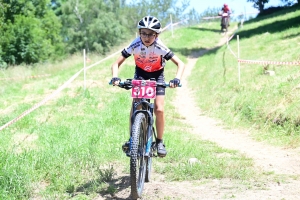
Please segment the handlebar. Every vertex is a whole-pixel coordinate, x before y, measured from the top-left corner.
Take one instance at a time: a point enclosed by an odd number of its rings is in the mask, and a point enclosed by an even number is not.
[[[131,87],[130,86],[132,87],[133,86],[131,81],[133,80],[129,79],[125,80],[127,81],[123,81],[119,82],[119,85],[118,86],[122,88],[125,88],[126,86],[129,87],[127,86]],[[170,84],[168,83],[156,82],[156,86],[169,87],[170,87]],[[182,84],[179,84],[178,87],[182,87]],[[109,82],[109,85],[112,85],[112,82]]]

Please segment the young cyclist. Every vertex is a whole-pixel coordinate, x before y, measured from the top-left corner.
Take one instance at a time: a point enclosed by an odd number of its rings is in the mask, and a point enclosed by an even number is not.
[[[177,65],[177,72],[174,79],[170,81],[170,87],[174,88],[178,86],[185,67],[183,62],[168,48],[164,44],[158,37],[161,32],[161,24],[159,20],[152,16],[144,16],[138,23],[139,37],[132,41],[130,45],[123,49],[122,54],[111,66],[112,72],[112,77],[111,81],[114,85],[118,85],[121,80],[118,76],[118,69],[125,59],[132,55],[134,56],[135,63],[136,67],[135,68],[134,79],[143,79],[147,80],[154,77],[159,82],[165,82],[164,71],[166,61],[170,60]],[[156,122],[157,138],[156,143],[158,156],[163,157],[167,154],[163,140],[164,128],[165,124],[164,109],[165,87],[157,87],[156,94],[156,98],[154,102],[154,111],[156,118]],[[129,142],[126,142],[123,146],[123,151],[129,150]]]
[[[221,11],[223,13],[227,13],[228,15],[228,26],[230,26],[229,21],[230,23],[230,18],[231,10],[228,5],[228,4],[225,3],[222,8]]]

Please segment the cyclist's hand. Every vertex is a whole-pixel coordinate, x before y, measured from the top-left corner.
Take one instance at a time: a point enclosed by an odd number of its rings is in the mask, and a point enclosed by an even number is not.
[[[115,85],[119,85],[119,84],[121,80],[121,79],[117,77],[113,77],[111,80],[111,82],[115,87]]]
[[[176,78],[175,78],[169,82],[169,84],[171,88],[175,88],[179,86],[180,82],[180,79]]]

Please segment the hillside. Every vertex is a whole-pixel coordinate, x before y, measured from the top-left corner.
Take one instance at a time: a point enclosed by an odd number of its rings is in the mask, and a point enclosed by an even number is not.
[[[275,145],[285,146],[291,148],[299,146],[299,115],[297,111],[299,107],[299,63],[300,59],[299,50],[300,39],[299,35],[300,11],[295,8],[248,21],[238,30],[228,45],[220,46],[199,59],[191,76],[190,86],[197,91],[196,97],[202,100],[197,103],[205,112],[205,113],[223,120],[230,126],[234,127],[238,126],[257,131],[256,139],[265,140]],[[198,79],[204,84],[197,86]],[[238,62],[238,50],[240,55],[239,59],[244,62]],[[239,35],[239,41],[236,40]]]
[[[237,38],[239,34],[240,59],[258,61],[299,62],[299,38],[300,10],[289,9],[246,22],[242,27],[238,24],[232,24],[230,32],[235,34],[227,46],[226,42],[227,36],[220,35],[218,22],[202,23],[196,26],[175,29],[174,33],[166,32],[159,37],[188,65],[182,80],[183,87],[175,90],[167,90],[166,103],[166,116],[167,122],[164,139],[169,153],[165,159],[154,159],[153,164],[153,181],[145,185],[144,199],[226,199],[230,198],[243,199],[297,199],[299,194],[299,148],[298,106],[299,92],[297,88],[300,83],[298,69],[299,65],[270,64],[266,66],[260,64],[240,63],[240,83],[238,77]],[[76,55],[62,63],[42,64],[38,67],[22,67],[1,71],[0,78],[1,83],[0,126],[12,122],[1,131],[0,140],[0,199],[130,199],[129,172],[128,158],[121,152],[121,146],[128,138],[128,117],[131,99],[126,91],[107,85],[111,77],[110,66],[116,55],[88,69],[84,80],[82,55]],[[122,79],[132,77],[134,69],[133,60],[129,58],[119,72]],[[172,79],[177,68],[168,61],[166,68],[166,80]],[[89,55],[89,66],[104,58],[97,55]],[[275,71],[275,76],[266,75],[265,70]],[[189,158],[196,158],[198,162],[191,164]]]

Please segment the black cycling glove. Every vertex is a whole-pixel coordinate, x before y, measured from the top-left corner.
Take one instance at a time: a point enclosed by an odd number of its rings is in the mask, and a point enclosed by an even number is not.
[[[132,85],[124,85],[123,87],[127,90],[128,90],[132,89]]]
[[[176,78],[175,78],[169,82],[172,83],[174,87],[178,87],[180,83],[180,79]]]
[[[121,81],[121,79],[117,77],[113,77],[111,80],[112,85],[113,84],[117,81]]]

